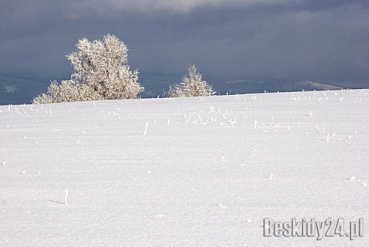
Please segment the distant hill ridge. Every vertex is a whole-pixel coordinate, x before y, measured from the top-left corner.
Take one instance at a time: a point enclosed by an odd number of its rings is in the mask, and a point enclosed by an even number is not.
[[[231,94],[261,93],[266,92],[282,92],[331,90],[350,89],[353,87],[341,86],[311,81],[290,81],[282,79],[275,79],[271,78],[265,79],[258,78],[248,79],[231,80],[227,81],[215,78],[208,78],[204,75],[204,79],[210,83],[216,91],[218,95]],[[45,93],[50,82],[45,84],[44,80],[41,82],[34,79],[30,79],[7,76],[0,76],[0,105],[15,104],[29,104],[35,96],[43,92]],[[179,82],[180,76],[169,75],[154,73],[142,73],[140,76],[140,83],[145,87],[145,91],[141,95],[142,98],[151,98],[159,96],[164,97],[169,89],[169,85]]]

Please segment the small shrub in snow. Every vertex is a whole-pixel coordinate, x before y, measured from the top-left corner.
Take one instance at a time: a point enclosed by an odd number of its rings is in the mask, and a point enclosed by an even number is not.
[[[40,95],[33,99],[33,103],[38,104],[56,103],[65,102],[83,101],[94,100],[99,100],[104,99],[90,87],[84,84],[79,84],[72,80],[65,80],[59,84],[54,80],[48,88],[48,92]]]
[[[215,93],[212,88],[207,82],[202,79],[202,75],[201,74],[197,72],[197,69],[195,65],[191,65],[188,70],[188,75],[184,76],[181,83],[175,85],[170,87],[169,96],[170,97],[187,97],[206,96],[210,96],[214,94]]]
[[[43,103],[66,102],[76,101],[99,100],[108,100],[138,98],[139,93],[143,91],[143,87],[138,83],[138,71],[131,71],[128,62],[128,47],[115,36],[109,34],[105,36],[103,41],[97,40],[91,42],[84,38],[79,41],[76,46],[77,50],[66,57],[72,64],[75,71],[71,76],[70,80],[63,81],[59,85],[55,80],[51,83],[46,94],[42,94],[33,99],[33,103]]]

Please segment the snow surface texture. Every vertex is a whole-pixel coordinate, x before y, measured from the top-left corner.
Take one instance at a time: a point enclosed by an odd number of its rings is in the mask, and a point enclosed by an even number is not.
[[[349,91],[335,91],[219,96],[199,98],[154,99],[32,105],[0,106],[0,246],[312,246],[369,246],[369,90],[353,90]],[[289,221],[293,218],[323,221],[330,217],[335,219],[342,217],[348,222],[364,218],[364,237],[351,240],[343,237],[324,238],[318,242],[315,238],[263,237],[263,218],[270,218],[277,221]]]

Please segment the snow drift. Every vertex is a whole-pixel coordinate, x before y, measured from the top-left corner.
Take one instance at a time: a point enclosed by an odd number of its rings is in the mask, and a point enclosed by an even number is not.
[[[369,204],[369,101],[368,90],[335,91],[219,96],[199,98],[154,99],[51,104],[47,105],[16,105],[0,106],[0,246],[290,246],[304,245],[339,246],[366,246],[369,242],[368,226]],[[281,222],[305,218],[323,221],[330,217],[334,219],[343,218],[347,223],[364,217],[365,235],[351,241],[346,237],[333,236],[318,240],[314,237],[263,237],[263,219],[268,218]]]

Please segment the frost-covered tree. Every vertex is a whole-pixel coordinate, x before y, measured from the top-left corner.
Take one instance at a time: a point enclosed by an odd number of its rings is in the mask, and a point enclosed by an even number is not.
[[[103,100],[102,96],[96,92],[90,87],[84,84],[78,84],[74,82],[76,81],[70,80],[63,80],[59,85],[55,80],[51,83],[46,94],[44,93],[40,95],[33,99],[33,103],[38,104],[56,103],[65,102],[85,101],[94,100]]]
[[[75,73],[73,73],[71,79],[81,84],[85,84],[92,88],[105,99],[118,99],[137,98],[138,94],[143,91],[143,89],[138,82],[138,71],[131,71],[128,62],[128,47],[115,36],[109,34],[105,36],[103,41],[97,40],[90,42],[85,38],[80,40],[76,46],[78,50],[66,57],[70,60],[75,70]]]
[[[184,76],[181,83],[177,84],[174,85],[170,87],[169,96],[170,97],[187,97],[206,96],[210,96],[214,94],[216,94],[215,93],[212,88],[207,82],[202,79],[202,75],[198,72],[196,67],[195,65],[191,65],[188,69],[188,74]]]
[[[66,57],[71,63],[75,71],[71,76],[70,80],[64,81],[60,84],[54,81],[49,87],[47,93],[38,96],[34,99],[34,103],[66,102],[75,101],[98,100],[109,100],[137,98],[139,94],[143,89],[138,81],[138,70],[131,71],[128,62],[128,47],[114,35],[109,34],[105,36],[103,41],[95,40],[91,42],[87,38],[80,39],[76,46],[77,50]]]

